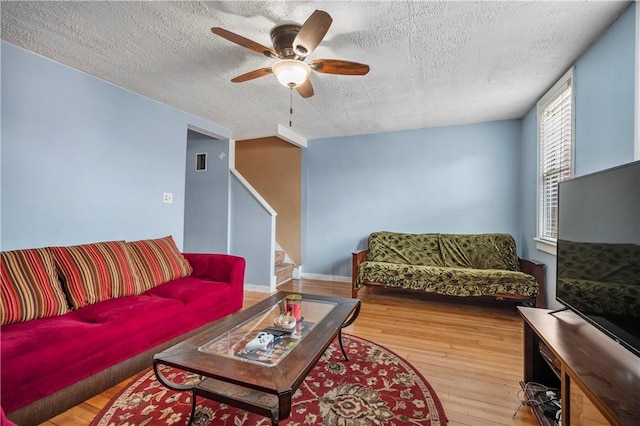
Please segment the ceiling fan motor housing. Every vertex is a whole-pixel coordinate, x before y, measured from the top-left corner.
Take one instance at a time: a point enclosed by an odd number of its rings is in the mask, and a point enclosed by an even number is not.
[[[293,43],[295,38],[300,30],[301,26],[293,23],[278,25],[271,30],[270,35],[274,49],[278,56],[284,59],[292,59],[296,57],[297,53],[294,49]],[[301,56],[306,55],[306,49],[305,51]]]

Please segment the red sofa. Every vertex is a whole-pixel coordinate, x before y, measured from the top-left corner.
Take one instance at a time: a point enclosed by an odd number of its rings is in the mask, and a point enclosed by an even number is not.
[[[140,294],[112,298],[72,310],[65,314],[2,325],[0,330],[1,346],[1,405],[8,418],[21,426],[35,425],[99,393],[151,365],[154,354],[203,329],[208,323],[242,308],[245,262],[243,258],[221,254],[183,254],[194,271],[190,275],[159,284]]]

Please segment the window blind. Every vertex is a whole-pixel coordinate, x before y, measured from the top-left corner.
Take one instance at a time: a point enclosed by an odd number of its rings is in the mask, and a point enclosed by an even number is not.
[[[555,240],[557,235],[558,187],[558,183],[572,176],[573,148],[572,139],[572,94],[571,79],[567,79],[565,83],[558,88],[541,108],[539,112],[539,135],[540,153],[539,166],[540,172],[539,181],[538,226],[538,238]]]

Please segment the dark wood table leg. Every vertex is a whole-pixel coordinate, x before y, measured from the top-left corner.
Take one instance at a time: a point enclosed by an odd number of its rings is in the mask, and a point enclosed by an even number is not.
[[[192,404],[191,411],[187,425],[188,426],[192,426],[194,419],[195,421],[196,401],[196,393],[194,388],[192,391]]]
[[[343,346],[342,337],[342,329],[347,327],[351,325],[357,318],[360,312],[361,304],[359,303],[353,313],[351,317],[344,322],[338,331],[338,339],[341,350],[345,361],[350,361]]]
[[[159,382],[169,389],[182,392],[186,391],[190,391],[192,394],[192,406],[190,415],[188,420],[187,425],[188,426],[192,425],[195,417],[196,401],[196,388],[192,385],[182,385],[171,382],[167,378],[163,376],[159,368],[159,363],[154,359],[153,366],[155,375]]]
[[[271,413],[271,422],[272,426],[278,426],[279,424],[279,412],[278,408],[275,408]]]

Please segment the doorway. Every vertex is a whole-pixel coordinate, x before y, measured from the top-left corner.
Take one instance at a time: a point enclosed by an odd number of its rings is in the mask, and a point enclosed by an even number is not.
[[[197,253],[228,253],[229,229],[229,140],[216,138],[194,130],[189,129],[187,133],[187,140],[185,177],[184,235],[183,248],[184,252]]]

